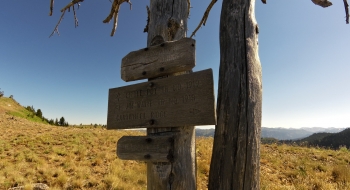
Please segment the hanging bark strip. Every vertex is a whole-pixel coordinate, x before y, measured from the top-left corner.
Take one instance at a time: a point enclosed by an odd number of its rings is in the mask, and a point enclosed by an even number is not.
[[[148,6],[146,6],[147,12],[147,23],[145,27],[143,32],[145,33],[148,32],[149,23],[150,19],[150,10]]]
[[[118,15],[120,7],[121,4],[125,2],[128,2],[126,3],[130,4],[130,11],[132,8],[132,2],[131,4],[130,0],[114,0],[110,13],[104,21],[103,19],[103,23],[109,23],[112,18],[114,17],[114,26],[111,33],[111,36],[114,36],[117,26],[118,19]]]
[[[50,3],[50,11],[49,16],[52,16],[53,12],[54,0],[51,0]]]
[[[78,20],[76,14],[75,8],[73,5],[73,11],[75,23],[75,29],[78,25]],[[78,6],[79,8],[79,5]]]
[[[72,6],[73,8],[75,24],[75,28],[76,27],[78,26],[78,22],[75,11],[74,6],[76,4],[77,4],[79,9],[80,5],[79,3],[85,1],[83,0],[73,0],[62,9],[61,10],[62,14],[52,33],[51,33],[49,37],[53,36],[55,32],[56,33],[59,35],[58,27],[62,20],[67,9],[69,11]],[[52,15],[53,5],[54,0],[51,0],[50,7],[50,16]]]
[[[191,5],[190,0],[187,0],[188,8],[188,14],[187,16],[189,19],[190,11],[191,6],[189,5]]]
[[[209,13],[214,4],[218,1],[216,0],[212,0],[208,7],[207,8],[204,14],[202,19],[197,27],[192,33],[190,37],[191,39],[199,29],[203,23],[203,26],[205,26],[205,24],[209,15]]]
[[[342,0],[344,1],[344,5],[346,14],[346,24],[349,24],[349,6],[347,0]]]
[[[332,2],[331,2],[327,0],[312,0],[313,3],[322,7],[325,8],[332,5]]]

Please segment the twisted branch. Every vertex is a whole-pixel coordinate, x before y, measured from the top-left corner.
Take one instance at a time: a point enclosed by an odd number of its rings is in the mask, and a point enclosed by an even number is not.
[[[73,5],[73,11],[75,23],[75,29],[78,25],[78,20],[76,14],[75,8]],[[79,3],[78,6],[79,8]]]
[[[190,7],[191,9],[190,4],[191,6],[190,0],[187,0],[188,8],[188,13],[187,17],[189,17],[190,13]]]
[[[344,5],[346,14],[346,24],[349,24],[349,6],[347,0],[342,0],[344,1]]]
[[[322,7],[325,8],[332,5],[332,3],[330,1],[326,0],[311,0],[313,3]]]
[[[65,11],[76,4],[78,4],[78,8],[80,6],[79,3],[85,1],[83,0],[73,0],[68,4],[62,9],[61,8],[61,12],[64,12]]]
[[[109,23],[112,18],[114,17],[114,26],[112,30],[111,35],[112,36],[114,35],[117,27],[118,18],[119,8],[120,10],[120,5],[125,2],[128,2],[126,3],[130,4],[130,11],[132,8],[132,2],[131,4],[130,0],[114,0],[112,6],[110,13],[104,21],[103,19],[103,23]]]
[[[144,32],[148,32],[150,17],[150,10],[148,6],[146,6],[147,12],[147,23],[145,27],[143,32],[146,33]]]
[[[205,24],[209,15],[209,13],[214,4],[218,1],[216,0],[212,0],[208,7],[207,8],[204,14],[202,19],[197,27],[193,32],[190,37],[191,38],[192,38],[201,26],[203,24],[204,27],[205,25]]]
[[[75,10],[74,5],[77,4],[79,9],[80,5],[79,3],[85,1],[83,0],[73,0],[62,9],[61,10],[62,14],[52,33],[51,33],[49,37],[53,36],[56,32],[59,35],[58,27],[62,20],[67,9],[69,11],[72,6],[73,8],[75,24],[75,27],[79,26],[78,25],[78,19],[77,19]],[[50,17],[52,14],[54,0],[51,0],[50,7]]]
[[[58,27],[62,20],[65,13],[65,11],[64,11],[61,16],[53,31],[50,35],[49,38],[55,34],[53,33],[57,33],[59,37],[59,34]]]
[[[52,16],[53,12],[54,0],[50,0],[50,11],[49,16]]]

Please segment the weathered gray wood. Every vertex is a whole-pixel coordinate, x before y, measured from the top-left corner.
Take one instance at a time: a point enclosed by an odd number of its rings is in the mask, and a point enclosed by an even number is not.
[[[147,133],[149,136],[166,134],[171,134],[176,135],[174,143],[174,161],[170,163],[156,162],[147,162],[147,190],[196,190],[196,159],[194,126],[187,126],[185,127],[159,128],[147,128]],[[150,0],[150,20],[148,28],[148,39],[147,41],[148,47],[160,44],[166,41],[171,41],[178,40],[186,36],[187,28],[187,19],[189,12],[189,5],[187,0],[179,0],[175,1],[171,0]],[[188,73],[187,71],[182,73],[176,73],[171,75],[178,75]]]
[[[117,147],[117,155],[120,159],[127,160],[135,160],[153,162],[170,162],[173,158],[173,148],[174,136],[154,136],[150,137],[144,136],[124,136],[118,140]]]
[[[147,185],[148,189],[156,190],[160,189],[173,190],[184,190],[182,189],[195,190],[196,188],[196,173],[192,172],[196,170],[195,158],[195,140],[195,133],[193,129],[186,126],[182,127],[172,128],[165,133],[164,128],[156,128],[156,130],[152,130],[153,133],[149,133],[149,136],[158,135],[167,135],[169,134],[174,135],[174,153],[173,151],[174,158],[174,162],[147,162]]]
[[[262,91],[262,80],[261,67],[258,54],[258,27],[255,19],[254,10],[255,0],[223,0],[220,25],[220,66],[217,108],[218,118],[218,123],[216,127],[211,165],[209,179],[209,190],[259,190],[259,185],[260,137],[261,123]]]
[[[215,105],[213,83],[213,78],[212,69],[201,71],[185,75],[171,77],[142,83],[118,88],[110,89],[109,94],[108,108],[107,129],[145,128],[154,127],[164,127],[190,125],[216,125]]]
[[[130,81],[149,78],[153,78],[179,72],[191,70],[195,65],[195,40],[190,38],[184,38],[177,41],[165,42],[159,45],[146,48],[136,51],[131,52],[125,56],[122,60],[121,71],[121,78],[125,81]]]

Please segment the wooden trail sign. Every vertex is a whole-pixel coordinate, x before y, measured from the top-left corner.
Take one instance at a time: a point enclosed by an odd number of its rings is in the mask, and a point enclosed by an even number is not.
[[[136,160],[154,162],[168,162],[172,161],[173,157],[173,146],[174,140],[173,136],[124,136],[120,138],[117,144],[117,155],[120,159],[129,160]]]
[[[216,125],[216,118],[212,70],[208,69],[194,73],[151,81],[133,85],[118,88],[110,89],[109,94],[107,124],[107,129],[147,128],[152,127],[166,127],[204,125]]]
[[[141,79],[152,78],[162,76],[179,72],[191,70],[195,65],[195,40],[190,38],[183,38],[177,41],[165,42],[159,45],[146,48],[136,51],[131,52],[122,59],[121,72],[121,78],[125,81],[132,81]]]

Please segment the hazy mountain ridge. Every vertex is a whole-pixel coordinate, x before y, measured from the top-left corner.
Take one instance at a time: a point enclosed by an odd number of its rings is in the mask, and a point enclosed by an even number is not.
[[[325,132],[330,133],[335,133],[340,132],[346,128],[333,128],[335,127],[329,128],[323,128],[319,127],[305,128],[307,127],[301,128],[274,128],[262,127],[261,134],[261,138],[274,138],[280,140],[291,140],[302,139],[312,135],[312,134],[317,133]],[[215,129],[196,129],[196,136],[214,137]]]
[[[337,149],[343,146],[350,148],[350,128],[348,128],[338,133],[316,133],[306,138],[295,141],[291,141],[299,144],[303,144],[313,146],[326,147],[334,149]]]

